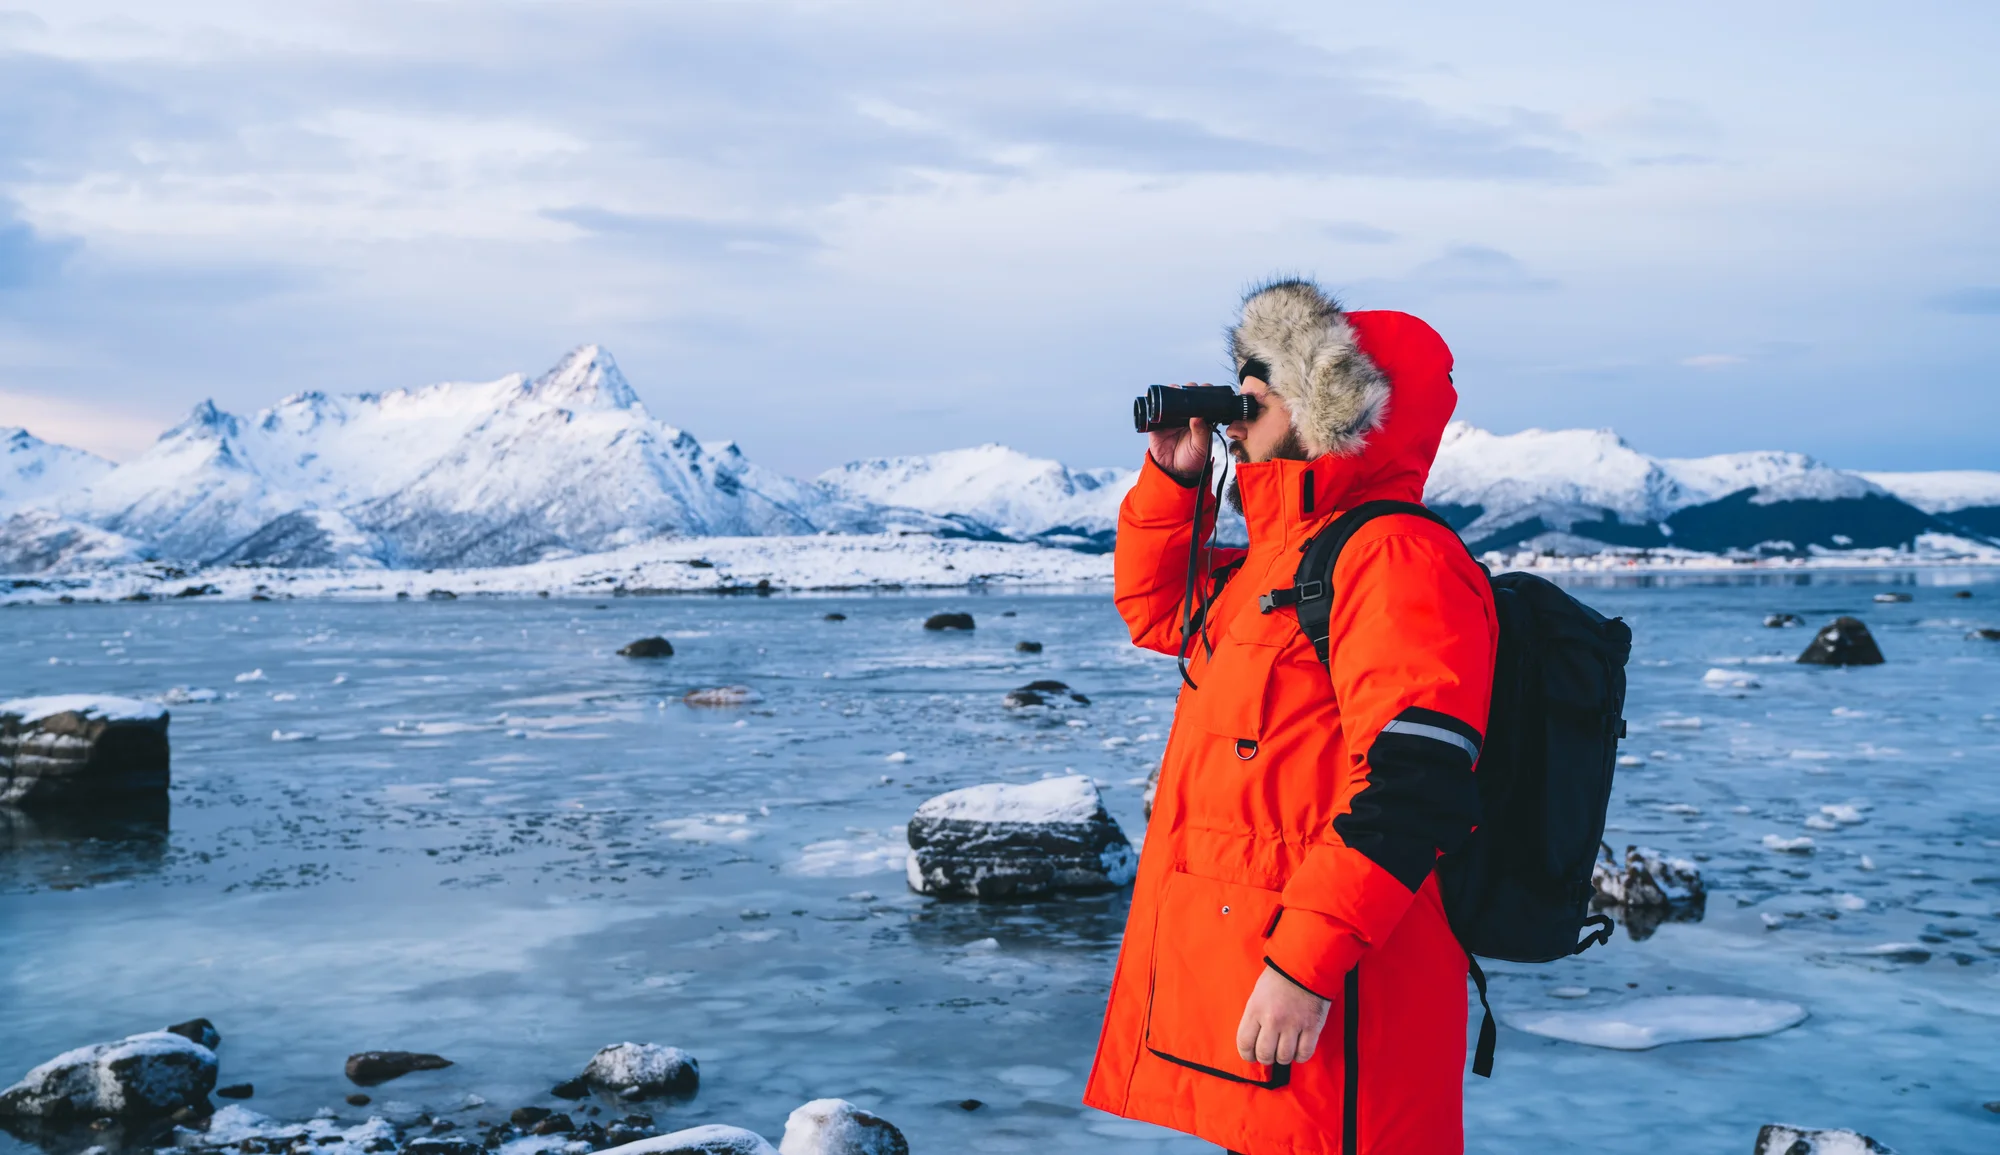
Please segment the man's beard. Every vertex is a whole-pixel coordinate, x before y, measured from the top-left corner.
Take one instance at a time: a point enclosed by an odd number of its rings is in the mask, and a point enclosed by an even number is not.
[[[1275,460],[1311,461],[1311,457],[1295,428],[1288,428],[1280,442],[1274,447],[1271,457]],[[1232,470],[1226,489],[1226,497],[1230,507],[1239,514],[1244,513],[1238,474]],[[1239,465],[1250,463],[1241,441],[1229,440],[1228,445],[1229,454]]]

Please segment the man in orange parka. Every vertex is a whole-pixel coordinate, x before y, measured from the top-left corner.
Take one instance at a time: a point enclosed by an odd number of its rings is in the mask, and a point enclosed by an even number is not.
[[[1199,578],[1216,592],[1190,660],[1162,770],[1086,1104],[1181,1130],[1248,1155],[1457,1155],[1463,1150],[1462,1085],[1466,1029],[1466,957],[1448,925],[1432,870],[1438,856],[1461,845],[1479,818],[1473,771],[1486,725],[1499,623],[1485,574],[1450,531],[1414,515],[1383,515],[1358,530],[1335,564],[1329,662],[1320,662],[1290,608],[1260,613],[1259,595],[1292,586],[1305,542],[1341,512],[1373,499],[1418,500],[1455,401],[1449,349],[1425,322],[1395,311],[1345,313],[1312,283],[1281,280],[1249,294],[1230,340],[1241,389],[1261,401],[1260,416],[1228,427],[1249,550],[1206,550]],[[1154,435],[1143,473],[1121,506],[1115,561],[1117,605],[1138,646],[1179,653],[1189,545],[1212,534],[1212,518],[1195,525],[1196,486],[1208,457],[1210,430],[1201,421]]]

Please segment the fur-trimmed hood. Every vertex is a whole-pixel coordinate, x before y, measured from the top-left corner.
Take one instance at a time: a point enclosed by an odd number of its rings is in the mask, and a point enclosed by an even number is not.
[[[1258,361],[1268,372],[1257,374],[1290,408],[1294,429],[1313,455],[1330,452],[1345,456],[1358,452],[1386,415],[1391,393],[1389,379],[1360,347],[1354,328],[1336,301],[1310,282],[1287,278],[1255,289],[1244,298],[1239,322],[1230,331],[1231,352],[1239,381],[1249,363]]]

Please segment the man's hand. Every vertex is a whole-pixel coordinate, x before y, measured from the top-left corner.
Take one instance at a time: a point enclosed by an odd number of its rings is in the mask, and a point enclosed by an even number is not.
[[[1196,484],[1210,457],[1212,428],[1209,423],[1198,419],[1190,419],[1187,428],[1155,430],[1149,434],[1151,456],[1159,467],[1186,487]]]
[[[1267,1064],[1309,1061],[1327,1020],[1330,1003],[1266,966],[1248,1000],[1237,1034],[1237,1049],[1242,1060]]]

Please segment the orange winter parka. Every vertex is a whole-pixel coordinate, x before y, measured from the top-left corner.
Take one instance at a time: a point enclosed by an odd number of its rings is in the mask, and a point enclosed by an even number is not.
[[[1299,345],[1297,325],[1262,346],[1238,337],[1238,369],[1250,358],[1294,411],[1360,415],[1312,443],[1338,446],[1316,460],[1245,464],[1237,470],[1249,548],[1205,550],[1200,580],[1220,588],[1195,641],[1163,763],[1086,1104],[1177,1129],[1248,1155],[1455,1155],[1461,1151],[1468,963],[1447,922],[1432,870],[1437,856],[1460,845],[1478,820],[1474,769],[1485,728],[1499,625],[1485,573],[1447,529],[1408,514],[1380,517],[1358,530],[1335,564],[1329,661],[1321,663],[1288,607],[1260,613],[1259,595],[1292,586],[1304,543],[1340,513],[1370,499],[1418,500],[1455,400],[1449,349],[1426,323],[1400,312],[1344,312],[1319,296],[1297,373],[1280,362]],[[1213,526],[1192,524],[1196,495],[1148,459],[1121,509],[1115,557],[1116,602],[1137,646],[1178,654],[1189,542]],[[1248,996],[1266,967],[1332,1002],[1312,1059],[1285,1067],[1241,1060],[1234,1041]],[[1345,374],[1320,372],[1328,340],[1356,355]],[[1375,390],[1373,404],[1311,408],[1341,390]]]

